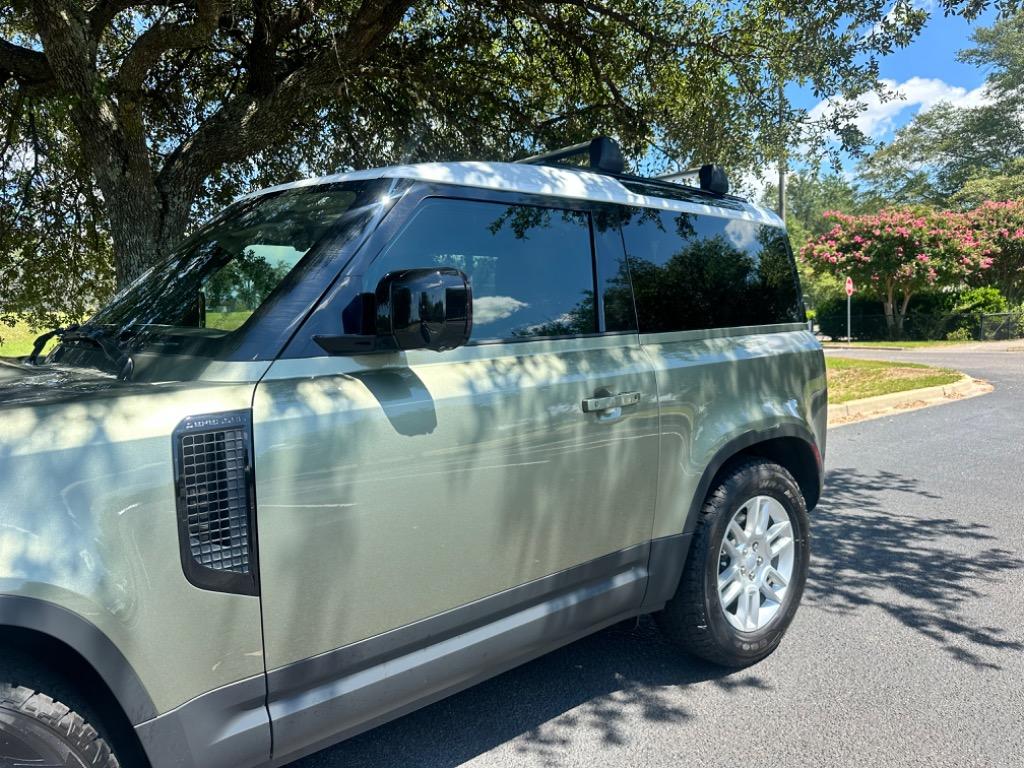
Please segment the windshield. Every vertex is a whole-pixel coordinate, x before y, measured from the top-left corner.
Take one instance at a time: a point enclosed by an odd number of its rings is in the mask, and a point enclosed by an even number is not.
[[[238,203],[186,241],[171,257],[148,271],[93,318],[90,324],[125,327],[157,325],[184,328],[206,328],[215,336],[238,329],[354,202],[359,191],[348,186],[290,190]]]
[[[287,190],[237,202],[183,243],[169,258],[154,266],[118,295],[86,324],[86,328],[130,346],[133,351],[180,354],[208,358],[217,356],[230,338],[252,317],[283,282],[309,269],[315,253],[332,249],[314,248],[330,232],[359,231],[379,206],[365,183],[345,183]],[[95,355],[95,346],[83,347],[58,352],[56,358],[77,358],[79,352]]]

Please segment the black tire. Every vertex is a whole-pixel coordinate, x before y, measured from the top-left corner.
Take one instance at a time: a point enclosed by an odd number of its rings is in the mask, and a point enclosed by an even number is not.
[[[0,768],[13,768],[17,766],[33,766],[39,768],[120,768],[120,764],[105,741],[93,726],[77,713],[44,693],[35,691],[27,687],[0,682]]]
[[[798,608],[805,584],[810,554],[809,522],[805,501],[797,483],[784,467],[764,459],[748,459],[727,469],[721,482],[709,495],[702,509],[686,564],[676,594],[656,618],[666,636],[688,653],[725,667],[740,668],[756,663],[771,654],[780,643]],[[728,525],[741,506],[755,496],[770,496],[780,502],[788,512],[793,529],[794,549],[793,573],[788,590],[771,622],[756,631],[741,631],[727,620],[718,593],[720,553]]]

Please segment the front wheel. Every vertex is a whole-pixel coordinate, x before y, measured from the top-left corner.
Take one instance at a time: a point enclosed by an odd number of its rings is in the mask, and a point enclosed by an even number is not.
[[[808,519],[804,497],[792,476],[784,467],[764,459],[751,459],[733,467],[706,500],[677,592],[657,618],[666,634],[691,654],[728,667],[744,667],[767,657],[778,646],[798,607],[805,584],[810,552]]]
[[[44,694],[26,687],[0,682],[0,768],[13,768],[17,766],[36,766],[43,768],[119,768],[119,763],[105,741],[83,717],[63,704]]]

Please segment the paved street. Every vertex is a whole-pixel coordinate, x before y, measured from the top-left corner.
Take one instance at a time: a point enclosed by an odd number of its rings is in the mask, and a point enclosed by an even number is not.
[[[826,496],[813,518],[815,556],[804,604],[780,651],[759,666],[731,674],[684,658],[662,641],[650,621],[611,629],[292,766],[298,768],[501,766],[726,766],[733,768],[789,766],[1024,766],[1024,352],[997,351],[1006,346],[976,351],[842,352],[850,356],[905,359],[955,367],[993,382],[994,394],[830,431]]]

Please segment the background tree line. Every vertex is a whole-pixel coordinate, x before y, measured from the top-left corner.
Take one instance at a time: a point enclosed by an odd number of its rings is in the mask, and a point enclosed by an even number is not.
[[[983,312],[1016,311],[1024,317],[1024,211],[1024,14],[1008,14],[991,26],[976,29],[970,46],[957,56],[987,72],[986,97],[981,105],[961,108],[944,102],[919,114],[895,134],[891,141],[866,152],[851,175],[805,169],[789,178],[787,222],[795,248],[801,253],[804,282],[810,305],[825,315],[829,330],[845,332],[845,296],[841,288],[846,275],[854,278],[858,288],[858,325],[865,336],[935,335],[961,337],[974,333],[973,316]],[[767,189],[763,203],[774,204],[775,188]],[[912,329],[904,329],[908,315],[915,315]]]

